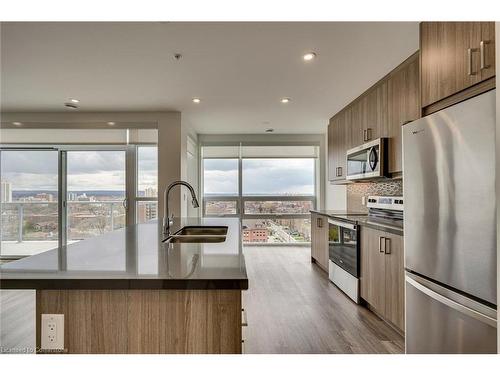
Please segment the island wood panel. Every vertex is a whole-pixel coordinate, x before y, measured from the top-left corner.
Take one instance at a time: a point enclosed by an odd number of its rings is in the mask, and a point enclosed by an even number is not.
[[[69,353],[241,353],[241,291],[237,290],[39,290],[37,294],[37,345],[40,345],[40,323],[42,313],[65,314],[65,347]]]

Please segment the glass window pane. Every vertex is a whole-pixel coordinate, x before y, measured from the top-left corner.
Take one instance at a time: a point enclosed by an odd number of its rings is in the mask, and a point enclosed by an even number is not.
[[[157,146],[141,146],[137,148],[137,172],[138,176],[137,189],[137,196],[142,197],[157,197],[158,175],[158,171]]]
[[[106,232],[125,227],[125,210],[123,203],[125,196],[125,151],[72,151],[67,153],[68,217],[68,241],[80,240],[100,235]]]
[[[26,151],[11,150],[13,151],[1,151],[1,217],[1,234],[0,256],[22,256],[31,255],[58,247],[58,151],[40,150]]]
[[[203,159],[203,174],[204,178],[203,183],[205,196],[215,195],[219,196],[230,195],[238,195],[238,159]]]
[[[299,243],[310,242],[311,230],[311,225],[310,218],[306,218],[302,219],[247,219],[243,220],[243,241],[247,243]]]
[[[313,208],[313,201],[245,201],[244,206],[245,214],[257,215],[262,214],[308,214]]]
[[[251,196],[260,195],[314,195],[315,158],[299,158],[295,159],[289,158],[277,159],[243,159],[242,170],[243,187],[242,185],[243,195]]]
[[[141,201],[137,202],[137,223],[144,223],[146,222],[157,218],[157,202],[155,201]]]
[[[237,215],[237,201],[227,201],[221,200],[223,201],[205,201],[205,213],[207,216],[230,215]]]

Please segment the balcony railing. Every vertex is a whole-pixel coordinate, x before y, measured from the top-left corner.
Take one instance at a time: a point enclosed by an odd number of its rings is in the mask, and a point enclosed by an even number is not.
[[[2,244],[1,255],[5,255],[7,244],[11,243],[43,242],[39,247],[47,251],[47,246],[57,247],[59,228],[58,219],[58,202],[48,201],[27,201],[25,202],[7,202],[1,204],[1,236]],[[68,241],[72,242],[96,236],[125,226],[125,208],[122,201],[67,201],[67,235]],[[18,245],[13,247],[12,251],[16,248],[24,255],[24,250]]]

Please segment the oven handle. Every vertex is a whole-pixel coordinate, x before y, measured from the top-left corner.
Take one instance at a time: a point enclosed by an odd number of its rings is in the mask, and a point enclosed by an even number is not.
[[[352,224],[344,222],[331,219],[328,219],[328,223],[334,225],[338,225],[336,226],[347,228],[352,230],[356,230],[357,229],[355,224]]]

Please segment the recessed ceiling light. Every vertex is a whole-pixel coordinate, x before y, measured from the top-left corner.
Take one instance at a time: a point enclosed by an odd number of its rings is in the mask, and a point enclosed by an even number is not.
[[[196,97],[192,99],[193,103],[199,104],[201,101],[201,99]]]
[[[269,128],[265,129],[266,134],[267,133],[271,133],[274,132],[274,129],[272,128]]]
[[[70,102],[75,103],[75,104],[80,102],[80,100],[72,98],[71,100],[70,98]]]
[[[303,55],[303,59],[306,61],[310,61],[314,59],[316,57],[316,53],[312,52],[309,52]]]
[[[290,102],[291,99],[286,97],[284,98],[283,98],[279,101],[281,101],[281,103],[285,104]]]
[[[20,122],[12,122],[12,125],[17,126],[21,126],[24,125]]]
[[[117,123],[111,121],[106,123],[108,124],[106,125],[113,126]]]

